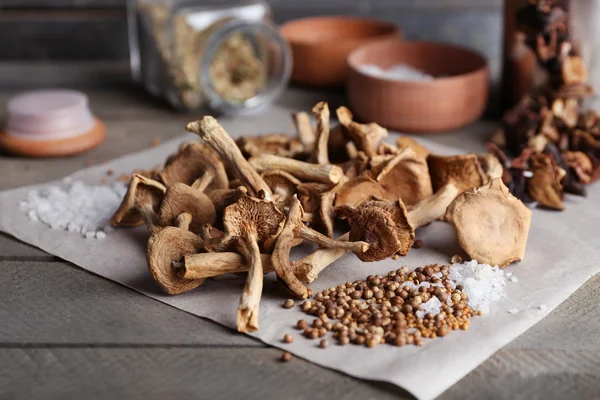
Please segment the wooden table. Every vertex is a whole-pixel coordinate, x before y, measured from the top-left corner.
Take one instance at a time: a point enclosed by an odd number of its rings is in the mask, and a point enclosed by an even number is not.
[[[394,386],[357,380],[296,358],[286,365],[277,362],[281,352],[250,338],[153,300],[103,278],[94,275],[0,233],[0,399],[105,399],[128,398],[160,399],[191,398],[230,399],[381,399],[411,397]],[[563,399],[600,398],[600,289],[598,276],[593,278],[539,324],[505,347],[442,395],[441,399],[490,398],[525,399]],[[79,157],[50,160],[33,160],[0,156],[0,190],[61,177],[84,167],[91,162],[101,162],[148,147],[155,137],[164,140],[181,134],[184,123],[196,116],[175,114],[130,86],[120,90],[89,91],[93,110],[108,124],[108,139],[100,148]],[[460,143],[468,149],[477,150],[485,136],[493,130],[495,123],[480,122],[452,136],[434,135],[427,138],[446,143]],[[309,109],[316,101],[326,99],[333,105],[340,103],[340,95],[290,90],[279,102],[293,109]],[[12,92],[0,92],[0,104],[4,104]],[[274,129],[287,127],[289,122],[273,121]]]

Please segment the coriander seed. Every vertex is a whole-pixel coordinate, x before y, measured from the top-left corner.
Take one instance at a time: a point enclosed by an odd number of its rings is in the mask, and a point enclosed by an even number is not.
[[[285,334],[283,338],[283,342],[288,344],[293,342],[293,336],[289,334]]]

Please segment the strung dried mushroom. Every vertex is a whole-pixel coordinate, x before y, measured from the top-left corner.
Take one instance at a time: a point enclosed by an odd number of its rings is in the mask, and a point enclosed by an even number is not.
[[[141,225],[145,222],[151,226],[157,225],[156,214],[166,191],[166,187],[159,182],[135,173],[131,180],[127,191],[119,207],[111,218],[110,222],[112,226],[132,227]]]
[[[298,279],[294,273],[294,269],[290,266],[289,261],[290,252],[294,238],[299,238],[316,244],[321,247],[330,248],[339,248],[355,252],[356,254],[360,254],[366,251],[369,247],[368,243],[357,241],[358,242],[337,241],[323,235],[305,226],[302,220],[303,211],[299,200],[294,196],[291,201],[285,225],[277,239],[272,256],[272,262],[277,276],[283,280],[292,293],[300,298],[307,298],[309,294],[307,289]]]
[[[343,127],[345,132],[355,144],[357,149],[364,152],[369,157],[377,155],[377,146],[380,140],[388,135],[388,130],[375,123],[361,124],[353,121],[353,116],[350,110],[345,107],[339,107],[336,111],[338,119]]]
[[[217,189],[224,189],[228,187],[228,176],[222,161],[219,157],[210,147],[205,144],[197,143],[186,143],[181,147],[177,153],[169,157],[163,170],[158,173],[158,180],[167,186],[180,182],[191,186],[195,180],[208,172],[207,177],[211,176],[210,183],[206,185],[206,192]]]
[[[158,214],[158,221],[161,226],[172,226],[176,224],[176,220],[181,213],[189,213],[191,217],[189,228],[193,233],[200,233],[203,225],[207,223],[215,224],[217,216],[216,211],[212,201],[206,194],[183,183],[176,183],[167,187],[165,194],[160,206],[160,211]]]
[[[189,132],[196,133],[208,143],[218,154],[226,165],[247,188],[251,194],[256,194],[262,190],[270,197],[272,194],[269,187],[260,176],[256,170],[252,167],[244,157],[234,141],[216,119],[210,116],[206,116],[201,120],[188,123],[186,128]]]
[[[248,275],[237,312],[237,326],[239,332],[249,332],[258,330],[258,322],[259,306],[263,284],[263,268],[260,254],[261,250],[269,252],[274,240],[281,231],[285,222],[285,215],[279,211],[273,202],[249,196],[244,196],[235,203],[227,207],[224,212],[223,221],[225,232],[223,237],[209,243],[205,248],[216,251],[229,251],[233,250],[240,253],[249,267]]]
[[[366,202],[357,208],[345,207],[336,208],[336,214],[347,219],[351,229],[349,239],[353,241],[364,240],[369,244],[369,248],[366,252],[357,254],[358,258],[366,262],[383,260],[396,254],[407,255],[415,239],[415,230],[419,227],[430,223],[444,215],[447,207],[456,197],[461,192],[454,184],[447,184],[432,196],[419,202],[408,212],[402,200],[391,201],[371,200]]]
[[[344,175],[343,170],[338,166],[330,164],[313,164],[288,158],[265,154],[260,156],[250,158],[249,162],[257,171],[265,171],[276,170],[286,172],[301,180],[331,184],[337,184]]]
[[[249,266],[240,254],[233,252],[212,252],[210,253],[203,253],[187,255],[184,256],[182,265],[177,269],[177,273],[180,278],[187,280],[211,278],[227,274],[231,274],[244,273],[249,271]],[[264,274],[269,273],[274,271],[271,261],[271,254],[260,254]]]
[[[427,159],[433,188],[435,192],[448,183],[452,182],[464,190],[475,187],[478,187],[489,181],[478,160],[477,155],[473,154],[450,156],[442,156],[430,154]]]
[[[304,152],[304,147],[298,139],[282,134],[269,134],[257,136],[239,138],[236,143],[244,155],[248,158],[265,154],[270,154],[283,157],[294,158],[301,156]]]
[[[415,204],[431,195],[433,193],[431,180],[426,159],[420,157],[410,148],[405,148],[379,168],[373,170],[372,172],[376,174],[376,181],[380,184],[387,194],[385,199],[397,198],[401,198],[407,206]]]
[[[557,210],[564,210],[563,200],[564,196],[563,189],[561,183],[560,171],[565,171],[558,168],[552,156],[541,153],[531,154],[529,165],[533,175],[527,182],[527,190],[532,199],[536,201],[541,206]]]
[[[482,187],[470,189],[462,193],[451,203],[446,212],[445,218],[453,225],[457,233],[459,244],[470,257],[478,262],[492,265],[505,266],[515,261],[521,261],[524,256],[531,220],[531,212],[520,200],[513,196],[500,179],[494,179]]]

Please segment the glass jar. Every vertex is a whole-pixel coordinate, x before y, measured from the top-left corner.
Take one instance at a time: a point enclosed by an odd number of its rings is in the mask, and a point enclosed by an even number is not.
[[[129,0],[128,7],[131,65],[133,78],[154,95],[165,99],[177,109],[189,111],[207,107],[218,113],[239,115],[258,111],[270,104],[285,88],[290,78],[292,59],[288,45],[272,22],[270,9],[266,1],[186,0]]]

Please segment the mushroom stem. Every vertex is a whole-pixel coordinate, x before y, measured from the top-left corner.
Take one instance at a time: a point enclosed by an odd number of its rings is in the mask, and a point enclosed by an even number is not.
[[[302,143],[306,151],[311,151],[314,149],[316,140],[316,134],[314,129],[311,124],[309,116],[306,112],[299,112],[292,114],[292,116],[300,142]]]
[[[316,160],[318,164],[330,164],[328,153],[328,147],[330,132],[329,122],[330,116],[330,112],[327,103],[322,101],[318,103],[313,107],[312,111],[316,118],[317,122],[317,133],[316,156]]]
[[[210,199],[214,205],[217,215],[222,216],[225,208],[230,205],[234,203],[247,194],[247,190],[244,186],[240,186],[235,189],[220,189],[212,191],[209,196]]]
[[[277,170],[286,172],[301,180],[332,184],[337,184],[344,175],[343,169],[338,166],[330,164],[314,164],[278,156],[265,154],[260,156],[250,158],[249,161],[252,166],[259,171]]]
[[[253,167],[248,162],[243,156],[235,142],[214,117],[206,116],[201,120],[188,123],[186,129],[190,132],[197,134],[211,146],[228,166],[251,192],[253,194],[257,194],[260,190],[264,190],[270,197],[272,194],[270,188]]]
[[[244,258],[237,253],[231,252],[221,252],[219,253],[203,253],[191,255],[185,255],[183,265],[178,272],[181,279],[203,279],[210,278],[226,274],[241,273],[249,272],[249,265],[245,263]],[[261,254],[260,258],[262,263],[264,273],[268,273],[274,271],[270,254]]]
[[[263,269],[260,251],[257,241],[256,235],[250,235],[240,242],[239,250],[244,257],[248,266],[249,266],[247,279],[240,300],[237,312],[237,330],[244,333],[251,332],[258,330],[258,326],[259,308],[263,285]]]
[[[451,183],[444,186],[431,196],[414,205],[408,212],[408,219],[414,227],[415,229],[428,224],[444,216],[448,207],[452,202],[461,192],[457,186]]]
[[[319,249],[305,257],[301,259],[291,263],[296,277],[306,284],[312,283],[318,276],[321,271],[345,255],[349,251],[342,248],[329,248],[327,249]],[[337,241],[341,242],[349,240],[349,233],[346,233],[338,238]]]
[[[208,169],[204,171],[203,175],[194,181],[191,186],[192,188],[201,192],[204,192],[207,188],[213,181],[215,177],[215,173],[213,169]]]
[[[360,241],[353,242],[336,240],[326,236],[312,229],[302,225],[297,231],[297,236],[305,240],[316,244],[320,247],[327,248],[337,248],[358,253],[362,253],[368,250],[370,244]]]
[[[177,224],[178,227],[187,230],[189,230],[190,225],[192,221],[192,215],[186,212],[183,212],[178,216],[176,220]]]

